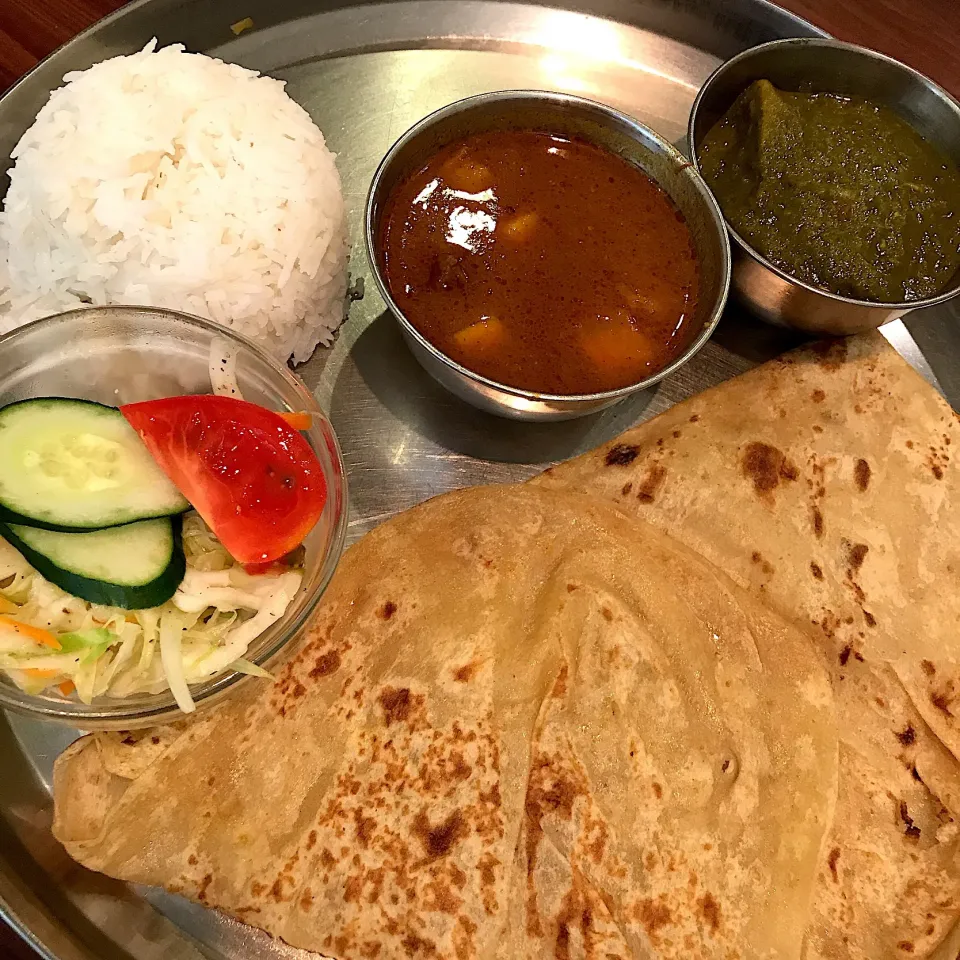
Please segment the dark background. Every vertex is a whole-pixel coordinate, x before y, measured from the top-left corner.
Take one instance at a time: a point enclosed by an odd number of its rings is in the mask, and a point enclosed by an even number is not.
[[[780,0],[780,5],[808,19],[839,38],[868,46],[904,61],[932,77],[960,98],[960,7],[957,0]],[[5,89],[39,60],[99,18],[123,6],[122,0],[0,0],[0,90]],[[0,957],[12,960],[38,960],[37,955],[0,921]]]

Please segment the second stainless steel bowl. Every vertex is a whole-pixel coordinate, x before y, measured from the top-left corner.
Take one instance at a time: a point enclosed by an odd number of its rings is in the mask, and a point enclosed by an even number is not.
[[[960,104],[934,82],[896,60],[864,48],[827,38],[799,38],[774,41],[747,50],[718,67],[701,89],[691,110],[688,133],[690,152],[699,171],[698,148],[711,127],[722,117],[740,93],[756,80],[766,79],[782,90],[831,93],[842,96],[856,96],[889,107],[960,167]],[[841,296],[796,279],[761,255],[728,224],[734,242],[733,287],[737,297],[766,321],[818,335],[849,335],[878,327],[915,309],[937,305],[960,294],[960,270],[939,295],[923,300],[899,303],[874,303]]]
[[[537,91],[501,91],[460,100],[426,117],[403,135],[385,156],[372,181],[367,200],[365,230],[367,252],[378,289],[400,325],[404,337],[418,361],[437,381],[470,404],[500,416],[525,420],[563,420],[594,413],[667,377],[699,351],[713,332],[725,304],[730,280],[730,249],[722,216],[712,195],[685,157],[646,126],[604,105],[573,96]],[[682,354],[668,366],[644,380],[616,390],[584,395],[551,395],[524,390],[490,380],[457,363],[424,337],[399,309],[387,285],[380,239],[384,204],[394,188],[446,144],[472,133],[515,129],[537,129],[582,139],[611,151],[643,170],[665,190],[684,216],[694,238],[700,267],[700,288],[697,306],[698,334]]]

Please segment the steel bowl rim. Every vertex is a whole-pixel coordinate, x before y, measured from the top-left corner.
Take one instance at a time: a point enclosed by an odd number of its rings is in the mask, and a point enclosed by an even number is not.
[[[177,310],[153,306],[112,304],[83,306],[32,321],[0,335],[0,349],[42,326],[55,326],[65,319],[95,312],[141,312],[169,317],[200,328],[213,335],[235,341],[266,363],[300,398],[306,411],[321,417],[327,428],[322,433],[338,476],[340,493],[336,516],[325,552],[317,561],[322,574],[314,594],[271,645],[249,659],[261,666],[274,660],[304,630],[332,579],[343,553],[347,531],[349,494],[346,466],[335,430],[313,394],[287,367],[247,336],[210,320]],[[63,710],[54,699],[47,702],[17,689],[22,698],[10,698],[0,685],[0,707],[40,720],[56,723],[66,723],[86,729],[137,729],[168,718],[184,718],[169,690],[150,695],[157,702],[138,707],[126,706],[123,698],[96,700],[82,710]],[[198,711],[209,701],[220,702],[229,690],[250,677],[236,671],[230,671],[199,684],[190,685],[203,693],[196,700]],[[76,701],[64,701],[65,705],[77,707]]]
[[[711,337],[720,320],[728,298],[732,273],[732,256],[725,220],[718,204],[699,172],[678,149],[646,124],[608,105],[576,95],[532,89],[510,89],[478,94],[454,101],[432,112],[414,124],[397,139],[380,161],[368,189],[365,205],[364,224],[365,249],[375,283],[389,310],[405,332],[435,359],[464,378],[510,396],[529,401],[572,405],[609,403],[653,386],[670,375],[694,357]],[[632,132],[638,131],[653,140],[679,169],[687,169],[717,231],[721,249],[721,273],[720,290],[710,314],[698,335],[677,358],[661,370],[647,378],[617,389],[589,394],[554,394],[531,391],[508,385],[484,376],[460,364],[443,352],[417,330],[393,299],[379,265],[373,228],[374,207],[384,175],[402,149],[438,121],[487,103],[528,99],[545,100],[582,108],[620,122]],[[631,137],[640,149],[645,149],[639,138]]]
[[[749,59],[758,52],[789,46],[826,47],[864,56],[901,70],[926,84],[955,110],[960,124],[960,102],[939,84],[916,69],[890,56],[862,46],[828,37],[793,37],[770,41],[748,48],[718,66],[701,86],[692,104],[688,120],[687,139],[691,160],[697,173],[703,178],[694,137],[694,129],[699,111],[715,81],[733,66]],[[862,308],[875,308],[879,310],[908,312],[942,304],[960,295],[960,278],[951,286],[935,296],[920,300],[892,302],[870,301],[847,297],[824,288],[813,285],[790,274],[765,257],[743,238],[724,215],[723,219],[727,230],[739,248],[756,262],[787,282],[804,290],[845,305]]]

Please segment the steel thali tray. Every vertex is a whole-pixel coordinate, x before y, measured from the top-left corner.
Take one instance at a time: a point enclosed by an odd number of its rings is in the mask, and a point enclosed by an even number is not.
[[[796,335],[767,327],[729,307],[714,338],[694,360],[656,388],[589,419],[549,424],[516,423],[489,417],[462,404],[429,379],[412,358],[371,282],[361,243],[363,200],[376,165],[397,136],[426,113],[462,96],[503,88],[540,88],[574,93],[610,103],[681,145],[690,106],[701,83],[722,60],[756,43],[788,36],[818,35],[817,28],[762,0],[583,0],[577,9],[490,0],[420,0],[343,4],[328,0],[138,0],[101,22],[54,54],[0,99],[0,156],[6,156],[65,72],[141,47],[153,38],[222,57],[286,80],[288,92],[311,113],[339,158],[354,245],[350,271],[366,281],[366,297],[355,304],[337,342],[297,370],[329,412],[341,442],[351,482],[350,541],[382,520],[429,497],[460,486],[525,479],[551,463],[584,452],[684,398],[747,369],[798,343]],[[76,734],[0,713],[0,910],[44,956],[60,960],[186,960],[190,958],[301,958],[309,955],[173,896],[112,881],[73,864],[50,834],[52,761]],[[956,307],[918,313],[885,329],[888,339],[955,405],[960,405],[960,315]],[[234,37],[230,24],[251,18],[254,28]]]

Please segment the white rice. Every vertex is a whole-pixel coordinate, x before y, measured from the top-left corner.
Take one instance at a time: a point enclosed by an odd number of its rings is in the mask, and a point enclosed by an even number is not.
[[[340,177],[320,130],[277,80],[174,46],[157,51],[153,42],[138,54],[110,59],[84,71],[67,75],[13,151],[15,162],[0,221],[0,333],[31,320],[88,303],[165,306],[213,319],[260,342],[282,359],[306,360],[319,342],[328,343],[344,316],[348,246]]]

